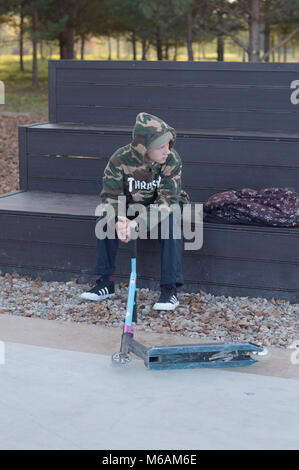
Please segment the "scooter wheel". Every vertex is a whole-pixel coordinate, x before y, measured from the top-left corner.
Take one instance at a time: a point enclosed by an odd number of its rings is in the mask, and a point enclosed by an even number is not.
[[[117,367],[126,367],[130,365],[132,361],[132,356],[128,353],[117,352],[113,354],[111,358],[112,362],[113,365]]]
[[[262,351],[252,351],[250,352],[250,356],[253,360],[260,361],[267,360],[271,356],[270,352],[268,348],[264,347]]]

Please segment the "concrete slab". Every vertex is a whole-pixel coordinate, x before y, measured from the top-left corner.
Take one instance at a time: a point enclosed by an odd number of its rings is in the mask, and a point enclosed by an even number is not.
[[[135,361],[132,368],[124,369],[111,368],[110,357],[105,355],[5,342],[5,364],[0,366],[0,414],[1,418],[0,449],[233,449],[298,449],[299,391],[298,380],[232,371],[228,369],[204,369],[172,371],[148,371],[141,361]]]

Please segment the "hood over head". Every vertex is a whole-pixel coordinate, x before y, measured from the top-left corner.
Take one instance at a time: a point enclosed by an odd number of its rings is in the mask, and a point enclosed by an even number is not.
[[[142,112],[137,115],[135,125],[133,129],[133,139],[131,145],[132,150],[144,159],[148,151],[153,150],[168,141],[170,142],[169,146],[172,147],[176,139],[176,133],[174,129],[167,124],[162,119],[144,112]]]

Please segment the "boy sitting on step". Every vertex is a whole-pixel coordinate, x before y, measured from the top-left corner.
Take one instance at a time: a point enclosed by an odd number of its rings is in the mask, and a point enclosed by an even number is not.
[[[160,212],[160,221],[156,219],[158,226],[158,236],[160,247],[161,277],[160,283],[161,293],[159,300],[154,305],[154,310],[173,310],[179,305],[176,288],[183,285],[182,260],[183,236],[177,237],[177,226],[174,234],[174,216],[171,208],[174,204],[182,208],[182,204],[189,203],[189,197],[186,192],[181,189],[181,172],[182,164],[179,155],[173,147],[176,137],[176,131],[158,117],[142,112],[137,115],[136,123],[133,130],[133,139],[131,143],[115,151],[111,157],[104,171],[102,190],[100,196],[101,203],[110,205],[114,210],[113,217],[107,215],[107,224],[115,223],[115,237],[97,238],[97,259],[94,273],[100,276],[95,285],[90,291],[81,294],[81,298],[96,301],[104,299],[115,295],[114,277],[116,256],[119,242],[128,243],[131,239],[132,230],[140,231],[140,222],[144,223],[147,231],[152,230],[154,224],[148,225],[154,219],[149,215],[155,211]],[[135,203],[143,205],[145,209],[140,217],[126,217],[118,214],[119,206],[118,201],[120,196],[126,197],[126,208]],[[169,217],[169,234],[167,238],[161,235],[161,223],[164,217]],[[101,220],[103,216],[97,219],[97,223]]]

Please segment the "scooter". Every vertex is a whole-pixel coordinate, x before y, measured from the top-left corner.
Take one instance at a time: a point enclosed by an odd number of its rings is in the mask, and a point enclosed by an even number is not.
[[[152,370],[175,369],[208,368],[230,367],[237,366],[247,366],[253,364],[258,361],[269,357],[269,349],[250,342],[238,342],[234,343],[216,342],[200,344],[174,345],[146,347],[134,339],[134,331],[133,322],[137,323],[136,281],[137,279],[136,264],[137,252],[137,240],[132,238],[129,243],[131,246],[131,271],[128,292],[125,321],[122,333],[120,351],[112,354],[112,364],[116,366],[125,367],[132,363],[132,353],[143,360],[146,367]]]

